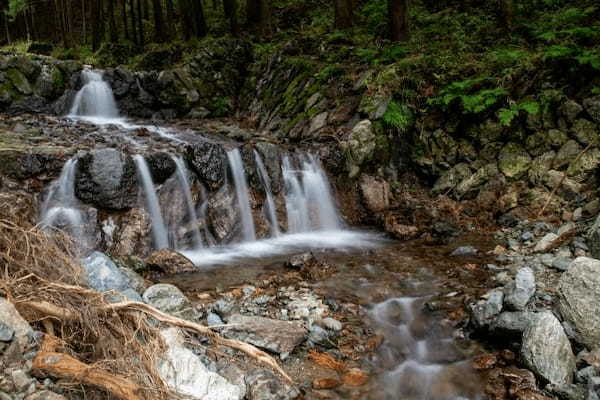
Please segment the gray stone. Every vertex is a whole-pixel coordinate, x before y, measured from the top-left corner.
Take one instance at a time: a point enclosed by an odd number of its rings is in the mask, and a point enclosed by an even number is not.
[[[284,383],[283,380],[278,377],[272,372],[266,369],[257,369],[250,372],[246,377],[246,383],[248,388],[247,399],[250,400],[291,400],[297,398],[300,394],[297,389]]]
[[[558,152],[554,160],[553,165],[553,169],[560,169],[570,164],[579,154],[582,150],[582,147],[574,140],[570,140],[564,144]]]
[[[308,342],[314,345],[318,344],[327,346],[330,345],[329,336],[329,332],[317,325],[313,325],[310,329],[308,337]]]
[[[26,397],[25,400],[66,400],[66,397],[63,396],[59,394],[46,390],[41,390],[43,391],[36,392]]]
[[[502,312],[493,323],[490,329],[494,334],[504,335],[506,334],[520,337],[522,334],[529,326],[536,317],[536,313],[530,312]]]
[[[577,371],[577,372],[575,376],[577,382],[583,383],[587,383],[592,379],[590,378],[596,377],[598,376],[598,372],[595,366],[589,366]]]
[[[478,249],[472,246],[461,246],[457,248],[449,255],[454,256],[473,256],[478,254]]]
[[[322,319],[321,323],[324,327],[330,330],[337,331],[341,331],[342,329],[342,323],[339,321],[333,318],[329,317]]]
[[[11,327],[5,324],[4,322],[0,321],[0,342],[8,342],[12,341],[13,338],[15,333],[15,330]]]
[[[214,189],[222,185],[224,178],[227,165],[227,157],[226,150],[222,144],[208,141],[201,141],[190,145],[186,149],[186,156],[188,163],[199,178],[205,183]]]
[[[532,269],[528,267],[523,267],[517,273],[514,281],[508,288],[504,303],[510,308],[516,310],[523,310],[535,292],[536,287],[534,274]]]
[[[213,305],[213,309],[221,316],[225,316],[230,313],[233,309],[235,303],[222,299],[216,301]]]
[[[22,352],[26,348],[30,340],[33,335],[33,331],[29,324],[23,319],[16,309],[13,304],[4,298],[0,296],[0,322],[14,331],[13,338],[17,340],[19,346]]]
[[[498,166],[501,172],[508,178],[518,178],[527,172],[531,164],[531,158],[525,149],[520,145],[516,143],[509,143],[504,147],[502,149],[498,157]]]
[[[569,267],[573,261],[573,259],[572,258],[562,257],[558,257],[553,260],[551,267],[556,269],[560,271],[566,271]]]
[[[11,376],[13,384],[17,391],[21,392],[28,388],[31,383],[32,383],[33,379],[26,374],[24,370],[18,369],[11,372]]]
[[[241,400],[243,395],[239,387],[230,383],[224,378],[216,373],[209,371],[195,354],[184,346],[184,337],[177,328],[171,328],[160,332],[167,346],[166,352],[158,363],[158,372],[167,385],[180,394],[187,397],[200,400]]]
[[[371,120],[362,120],[354,126],[346,141],[342,142],[341,146],[348,154],[348,163],[347,167],[351,175],[352,176],[356,176],[360,170],[361,165],[373,157],[373,153],[376,147],[376,137],[373,131]]]
[[[82,260],[82,265],[85,271],[88,285],[92,288],[100,292],[104,292],[112,290],[121,291],[128,289],[128,280],[122,273],[114,262],[107,256],[103,253],[95,251],[91,254]]]
[[[221,318],[220,318],[218,314],[211,312],[207,314],[207,325],[211,327],[214,326],[220,326],[225,325]]]
[[[189,300],[178,288],[171,284],[156,284],[147,289],[142,296],[144,301],[162,311],[171,315],[189,320],[194,320],[197,318],[197,314]]]
[[[106,148],[91,151],[80,158],[77,165],[75,188],[77,197],[84,202],[92,204],[100,208],[104,208],[120,210],[130,208],[136,205],[138,188],[134,163],[130,156],[123,154],[118,149]]]
[[[584,145],[587,145],[591,143],[597,143],[598,139],[599,131],[598,125],[590,121],[583,119],[579,119],[574,122],[572,129],[573,134],[580,143]]]
[[[322,112],[314,117],[311,121],[309,131],[310,135],[311,134],[317,133],[319,131],[323,128],[324,128],[327,122],[328,114],[328,112]]]
[[[550,384],[545,387],[545,391],[546,391],[552,394],[557,398],[563,400],[585,400],[587,389],[584,385],[568,384],[562,384],[558,385]]]
[[[586,239],[587,245],[591,254],[595,258],[600,259],[600,215],[599,213],[594,222],[590,228],[587,233]]]
[[[590,348],[600,347],[600,313],[597,308],[600,303],[600,260],[583,257],[577,257],[560,279],[558,287],[559,309],[563,318],[573,326],[577,340]]]
[[[548,233],[538,242],[534,248],[534,252],[545,252],[549,250],[553,244],[555,240],[559,238],[559,236],[554,233]]]
[[[441,175],[439,179],[436,181],[432,190],[434,193],[439,194],[444,193],[452,189],[465,179],[471,176],[471,170],[468,164],[464,163],[459,163]]]
[[[575,357],[573,354],[570,343],[560,323],[551,312],[543,312],[537,314],[537,316],[530,326],[524,331],[521,352],[525,364],[535,373],[546,381],[558,385],[571,383],[573,373],[575,370]]]
[[[489,325],[498,314],[502,311],[504,295],[501,290],[496,289],[489,292],[480,300],[470,306],[470,310],[473,317],[473,321],[476,327],[480,328]]]
[[[571,99],[568,99],[562,103],[559,108],[559,112],[567,121],[572,122],[576,119],[579,114],[583,111],[583,107],[579,104]]]
[[[225,336],[243,341],[279,354],[284,353],[291,353],[295,347],[304,341],[308,333],[301,322],[292,322],[282,321],[255,316],[246,316],[235,314],[227,319],[228,326],[222,331]]]
[[[368,210],[374,213],[380,212],[386,210],[390,205],[390,197],[391,197],[389,184],[386,180],[377,178],[373,176],[362,174],[360,177],[360,186],[362,198]]]

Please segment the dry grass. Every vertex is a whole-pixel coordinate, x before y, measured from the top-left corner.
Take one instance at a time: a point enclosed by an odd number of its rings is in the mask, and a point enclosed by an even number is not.
[[[150,324],[147,316],[137,312],[119,313],[102,311],[108,303],[101,294],[82,288],[82,268],[76,260],[71,241],[62,234],[48,235],[25,221],[14,221],[3,219],[0,223],[0,296],[6,297],[32,325],[36,329],[59,337],[58,351],[69,355],[97,370],[123,377],[141,387],[140,397],[147,399],[173,398],[172,394],[167,394],[166,387],[155,371],[156,357],[163,345],[157,330]],[[59,308],[73,311],[77,318],[65,319],[51,317],[26,306],[33,302],[43,302]],[[111,399],[110,394],[91,387],[82,386],[76,381],[61,380],[67,390],[83,391],[86,399]],[[66,290],[57,283],[71,285],[82,290]]]

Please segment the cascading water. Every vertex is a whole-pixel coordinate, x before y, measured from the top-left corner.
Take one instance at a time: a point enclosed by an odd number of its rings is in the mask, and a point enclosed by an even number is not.
[[[313,230],[333,230],[340,229],[340,221],[329,186],[328,180],[319,164],[319,160],[312,156],[303,156],[300,162],[301,169],[295,169],[289,157],[284,156],[282,169],[284,180],[286,184],[286,208],[288,216],[289,232],[305,232]]]
[[[244,241],[252,241],[256,240],[256,236],[255,227],[251,211],[248,188],[243,163],[239,149],[237,148],[227,152],[227,155],[231,172],[233,177],[235,188],[237,201],[241,217],[242,235]]]
[[[41,207],[40,224],[43,227],[51,227],[61,229],[71,234],[76,240],[79,245],[86,245],[86,239],[83,228],[83,217],[81,211],[78,207],[79,203],[75,195],[74,184],[75,186],[75,173],[77,162],[76,158],[71,158],[65,164],[58,179],[52,182],[47,195]]]
[[[102,120],[114,120],[119,118],[118,108],[111,88],[109,84],[103,80],[102,73],[93,70],[85,69],[81,73],[84,85],[77,93],[70,111],[69,116],[74,118],[81,117],[86,118],[93,117]]]
[[[259,154],[255,149],[254,151],[255,161],[260,178],[262,184],[265,192],[267,213],[267,216],[270,224],[272,236],[279,236],[280,232],[278,219],[276,214],[276,210],[272,192],[270,178]]]
[[[157,194],[155,188],[148,166],[143,156],[139,155],[134,155],[133,158],[136,165],[139,177],[143,188],[146,205],[151,219],[151,228],[154,246],[157,249],[165,248],[169,247],[168,233],[162,215]]]
[[[182,157],[172,156],[172,158],[176,165],[176,172],[180,186],[185,198],[189,220],[189,224],[192,230],[193,241],[195,248],[203,248],[202,240],[198,226],[198,218],[191,193],[191,188],[186,167]]]

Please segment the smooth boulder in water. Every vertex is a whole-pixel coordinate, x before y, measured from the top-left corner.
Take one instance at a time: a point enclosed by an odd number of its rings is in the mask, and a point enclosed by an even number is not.
[[[133,207],[137,204],[138,185],[136,179],[136,171],[134,163],[130,156],[122,153],[118,149],[104,148],[91,151],[79,158],[75,178],[75,192],[77,197],[84,202],[103,208],[121,210]]]

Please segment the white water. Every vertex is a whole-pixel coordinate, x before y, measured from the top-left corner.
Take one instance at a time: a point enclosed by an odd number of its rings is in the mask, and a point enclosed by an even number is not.
[[[139,178],[142,184],[147,209],[150,215],[151,221],[151,230],[153,239],[154,249],[169,248],[168,233],[161,212],[158,198],[150,172],[147,164],[143,156],[139,155],[134,155],[133,158],[137,168]]]
[[[76,95],[71,109],[69,115],[75,117],[97,117],[107,119],[117,119],[119,115],[115,99],[111,87],[103,80],[102,73],[86,69],[81,72],[84,85]]]
[[[256,236],[255,227],[251,211],[248,188],[243,164],[239,150],[237,148],[227,152],[227,155],[231,172],[233,177],[238,205],[241,219],[242,237],[244,241],[256,241]]]
[[[270,178],[263,163],[259,153],[255,149],[254,152],[255,161],[263,187],[265,192],[266,202],[266,210],[268,219],[270,224],[272,236],[278,236],[281,234],[274,201],[271,186]]]
[[[182,158],[177,156],[171,156],[176,165],[176,172],[180,186],[185,198],[189,220],[189,224],[192,230],[192,235],[195,248],[203,248],[202,240],[198,226],[198,218],[191,193],[191,187],[189,182],[188,171]]]
[[[74,183],[75,185],[75,173],[77,162],[75,158],[67,160],[58,179],[52,182],[50,188],[41,208],[40,222],[43,227],[52,227],[64,229],[71,233],[74,237],[81,238],[82,224],[82,217],[81,212],[78,208],[78,202],[75,196]]]

